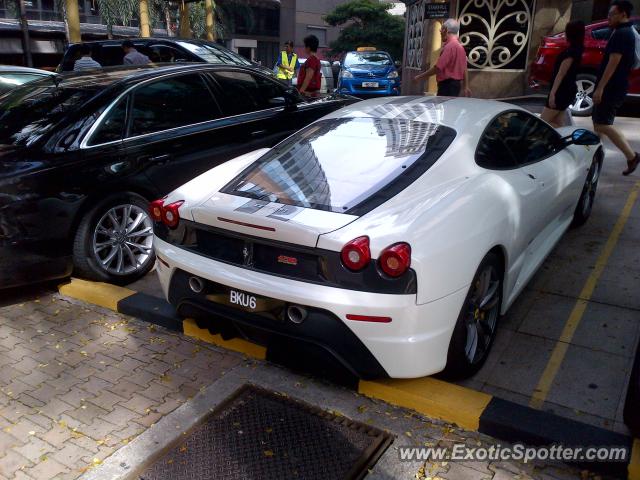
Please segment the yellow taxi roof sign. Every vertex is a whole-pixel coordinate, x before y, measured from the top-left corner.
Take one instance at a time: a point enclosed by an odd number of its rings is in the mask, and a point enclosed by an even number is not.
[[[377,50],[376,47],[370,46],[366,46],[364,47],[358,47],[357,50],[358,52],[367,51],[373,51]]]

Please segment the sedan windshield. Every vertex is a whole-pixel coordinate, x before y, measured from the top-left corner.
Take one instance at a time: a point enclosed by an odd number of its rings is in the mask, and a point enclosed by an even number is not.
[[[347,54],[343,66],[348,67],[356,65],[366,65],[389,66],[393,64],[391,58],[386,52],[351,52]]]
[[[250,166],[221,191],[225,193],[284,204],[337,212],[345,212],[359,205],[388,186],[402,176],[415,175],[417,171],[424,172],[443,152],[439,140],[449,129],[436,124],[400,119],[364,118],[339,118],[319,121],[302,130],[274,148]],[[431,149],[432,144],[436,146],[427,161],[430,165],[422,165],[417,169],[412,169],[413,165],[421,161]]]
[[[29,146],[47,133],[61,120],[70,113],[74,111],[96,94],[97,90],[96,86],[56,86],[53,80],[48,79],[29,83],[3,96],[0,102],[0,144],[22,146]]]

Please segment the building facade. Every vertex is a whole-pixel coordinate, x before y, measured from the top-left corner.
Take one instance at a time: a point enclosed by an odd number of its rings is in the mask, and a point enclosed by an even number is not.
[[[544,36],[562,32],[570,20],[579,19],[589,23],[606,18],[610,0],[513,0],[506,2],[491,0],[452,0],[449,4],[449,15],[458,19],[461,23],[460,40],[467,50],[470,87],[475,97],[486,98],[506,98],[528,94],[528,69]],[[419,94],[426,91],[435,92],[435,85],[412,81],[413,77],[436,61],[440,47],[439,31],[442,20],[428,19],[428,3],[442,3],[435,0],[407,0],[406,28],[402,94]],[[633,0],[636,13],[640,15],[640,0]]]

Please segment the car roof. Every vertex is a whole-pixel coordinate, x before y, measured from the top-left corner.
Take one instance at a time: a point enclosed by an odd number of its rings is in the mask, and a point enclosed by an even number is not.
[[[372,118],[402,119],[419,122],[442,124],[460,131],[480,126],[481,128],[501,112],[508,110],[525,110],[514,105],[498,101],[469,98],[461,98],[430,96],[402,96],[400,97],[381,97],[357,102],[334,112],[325,118],[367,117]]]
[[[77,72],[66,72],[61,74],[62,81],[59,85],[72,84],[77,87],[96,85],[104,86],[122,83],[126,85],[161,76],[167,74],[186,72],[206,71],[224,69],[241,69],[258,73],[265,73],[262,69],[251,66],[232,65],[224,64],[210,64],[197,62],[191,63],[179,63],[153,64],[130,66],[123,66],[107,67],[100,69]]]
[[[0,65],[0,72],[30,73],[46,75],[55,75],[55,73],[48,71],[34,68],[18,66],[6,65]]]

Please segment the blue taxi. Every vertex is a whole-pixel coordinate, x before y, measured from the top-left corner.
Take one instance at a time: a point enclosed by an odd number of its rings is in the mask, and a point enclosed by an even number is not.
[[[386,52],[377,50],[373,47],[361,47],[354,51],[348,52],[343,59],[338,80],[338,92],[358,96],[375,96],[400,95],[400,80],[398,72],[390,55]]]

